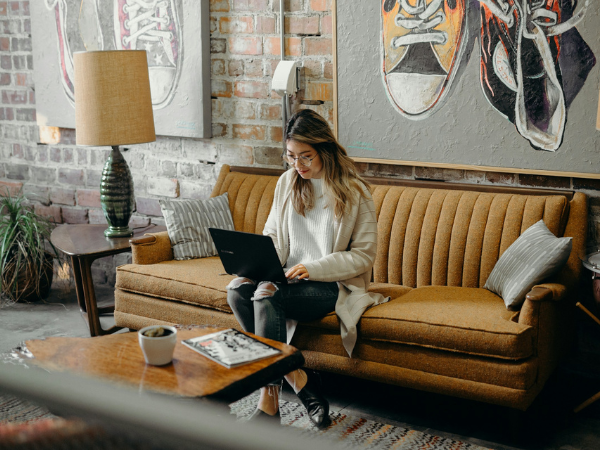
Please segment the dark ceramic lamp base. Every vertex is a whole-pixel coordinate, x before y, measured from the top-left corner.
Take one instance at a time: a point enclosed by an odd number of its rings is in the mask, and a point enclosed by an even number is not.
[[[134,197],[133,182],[129,168],[120,151],[118,146],[112,146],[112,151],[103,168],[102,177],[100,188],[100,198],[103,211],[109,226],[104,232],[105,236],[110,238],[125,237],[132,236],[133,232],[128,225],[134,209],[135,202]]]

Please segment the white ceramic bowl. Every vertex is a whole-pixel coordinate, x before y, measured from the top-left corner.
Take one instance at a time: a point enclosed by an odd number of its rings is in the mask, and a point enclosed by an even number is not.
[[[145,327],[138,331],[138,336],[139,344],[142,350],[145,360],[147,364],[159,366],[168,364],[172,361],[174,350],[177,340],[177,329],[171,326],[157,325],[154,325]],[[157,337],[149,337],[144,335],[145,332],[157,328],[162,328],[165,330],[171,331],[171,333],[165,336]]]

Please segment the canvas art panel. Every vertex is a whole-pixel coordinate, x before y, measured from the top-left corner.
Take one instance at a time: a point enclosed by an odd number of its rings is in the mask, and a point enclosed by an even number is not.
[[[34,74],[38,125],[75,128],[73,52],[86,51],[83,39],[96,50],[147,50],[148,66],[156,131],[157,135],[205,138],[211,137],[210,57],[209,0],[37,0],[30,3],[31,11]],[[80,12],[83,8],[86,15],[83,23],[84,32],[80,33]]]
[[[591,0],[382,0],[378,2],[348,2],[337,0],[337,47],[338,135],[353,157],[434,163],[597,174],[596,161],[600,146],[595,126],[600,76],[595,57],[600,53],[599,4]]]

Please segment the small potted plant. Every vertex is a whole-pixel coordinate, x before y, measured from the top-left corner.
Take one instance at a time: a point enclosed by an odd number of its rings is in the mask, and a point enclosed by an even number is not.
[[[48,297],[53,277],[53,259],[59,255],[49,240],[53,225],[48,219],[35,213],[22,192],[12,196],[7,188],[4,196],[0,197],[0,292],[14,301],[35,301]]]

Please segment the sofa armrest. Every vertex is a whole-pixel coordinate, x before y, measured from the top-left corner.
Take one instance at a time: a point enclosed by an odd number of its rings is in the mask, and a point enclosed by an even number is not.
[[[534,286],[530,292],[526,296],[526,300],[537,301],[558,301],[562,300],[565,296],[567,290],[566,286],[559,283],[546,283]]]
[[[132,263],[145,265],[154,264],[165,261],[173,260],[173,254],[171,246],[171,242],[167,231],[163,232],[155,233],[148,233],[140,237],[131,239],[130,242],[132,250]]]

